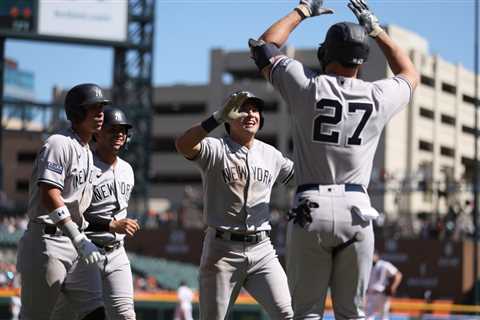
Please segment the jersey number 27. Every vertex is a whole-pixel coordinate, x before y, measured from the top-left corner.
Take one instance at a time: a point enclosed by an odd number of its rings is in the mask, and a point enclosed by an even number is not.
[[[340,131],[334,129],[342,122],[343,106],[340,101],[332,99],[321,99],[316,105],[316,110],[322,110],[326,108],[333,109],[333,114],[329,115],[319,115],[313,118],[313,139],[315,142],[336,144],[340,144]],[[365,103],[353,102],[348,104],[348,114],[354,114],[361,111],[362,116],[351,136],[348,137],[346,141],[346,145],[362,145],[362,139],[361,134],[372,114],[373,106],[371,103]]]

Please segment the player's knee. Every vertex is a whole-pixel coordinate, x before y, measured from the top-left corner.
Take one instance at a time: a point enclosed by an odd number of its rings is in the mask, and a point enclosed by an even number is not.
[[[105,310],[103,306],[101,307],[99,307],[88,314],[84,317],[83,316],[82,320],[105,320],[106,318],[105,314]]]

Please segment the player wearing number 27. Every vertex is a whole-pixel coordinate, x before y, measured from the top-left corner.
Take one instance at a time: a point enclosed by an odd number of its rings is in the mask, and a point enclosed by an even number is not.
[[[418,81],[418,75],[408,56],[384,31],[364,0],[350,0],[348,6],[356,16],[360,24],[345,22],[335,24],[329,28],[325,41],[317,52],[323,73],[317,74],[297,61],[284,55],[279,49],[286,41],[291,32],[305,19],[334,12],[323,7],[323,0],[302,0],[294,10],[267,29],[259,39],[249,41],[253,59],[258,67],[287,103],[291,114],[294,149],[294,159],[297,188],[295,203],[308,218],[294,220],[289,224],[287,238],[287,271],[295,319],[322,319],[325,297],[330,286],[335,319],[361,319],[365,317],[364,298],[370,272],[374,247],[374,238],[371,220],[379,215],[371,205],[367,190],[372,169],[374,156],[383,128],[394,115],[403,110],[410,100]],[[370,44],[369,36],[376,42],[385,56],[394,75],[390,78],[367,83],[357,78],[359,69],[368,57]]]

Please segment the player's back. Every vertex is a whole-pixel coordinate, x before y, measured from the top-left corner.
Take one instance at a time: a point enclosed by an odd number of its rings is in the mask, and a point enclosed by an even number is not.
[[[316,78],[315,83],[303,97],[301,109],[293,112],[293,128],[295,163],[301,164],[298,169],[298,176],[299,184],[310,183],[331,184],[354,183],[368,185],[374,155],[385,120],[380,115],[372,94],[373,89],[371,84],[352,78],[336,77],[323,75]]]
[[[297,184],[317,183],[322,184],[339,184],[350,183],[368,186],[372,168],[374,156],[383,127],[393,115],[400,111],[408,102],[411,96],[410,84],[400,76],[373,82],[366,82],[359,79],[330,75],[318,75],[298,61],[285,56],[272,67],[270,79],[272,83],[286,101],[291,113],[294,148],[295,175]]]

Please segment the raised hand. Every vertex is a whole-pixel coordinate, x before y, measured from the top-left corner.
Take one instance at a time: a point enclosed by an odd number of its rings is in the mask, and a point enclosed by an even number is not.
[[[302,12],[305,17],[312,17],[321,15],[326,14],[330,14],[334,13],[333,9],[325,8],[324,9],[323,4],[324,0],[301,0],[299,4],[296,8]]]
[[[380,26],[378,19],[369,8],[365,0],[350,0],[348,6],[356,16],[360,24],[365,27],[368,34],[372,37],[377,37],[380,33],[384,31]]]
[[[243,112],[239,112],[240,108],[248,97],[248,93],[244,91],[239,91],[241,92],[236,92],[230,95],[228,99],[222,108],[214,113],[213,115],[215,119],[218,123],[228,122],[239,118],[247,116],[247,113]]]

